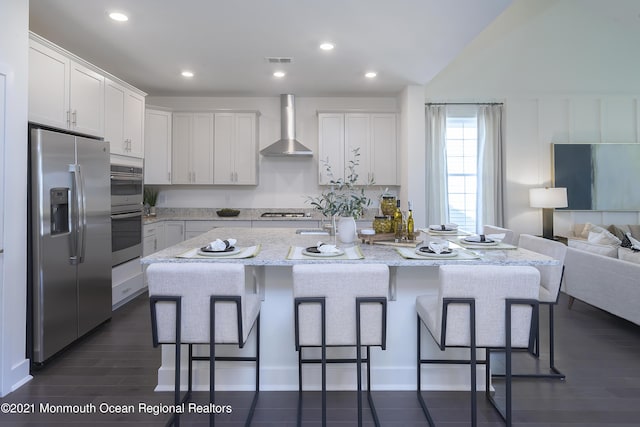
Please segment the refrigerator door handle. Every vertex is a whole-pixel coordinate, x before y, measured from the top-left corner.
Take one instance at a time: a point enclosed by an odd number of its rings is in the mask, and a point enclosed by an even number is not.
[[[69,215],[71,224],[71,235],[69,263],[73,265],[78,264],[78,240],[79,218],[78,212],[79,210],[79,204],[78,202],[80,198],[79,191],[79,179],[77,171],[77,165],[73,164],[69,164],[69,171],[73,176],[71,193],[72,197],[71,214]]]
[[[74,175],[73,183],[74,187],[73,192],[75,195],[74,224],[74,235],[75,237],[72,242],[72,251],[70,259],[70,264],[78,264],[83,262],[85,248],[85,238],[86,216],[84,201],[84,188],[80,165],[74,164],[69,166],[69,171]]]

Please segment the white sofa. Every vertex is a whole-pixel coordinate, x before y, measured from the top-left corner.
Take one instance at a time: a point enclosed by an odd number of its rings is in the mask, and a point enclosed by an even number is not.
[[[605,245],[591,242],[581,235],[584,224],[574,226],[573,235],[568,237],[568,248],[565,260],[565,267],[563,291],[571,297],[570,306],[575,298],[639,325],[640,325],[640,252],[634,252],[630,249],[613,244]]]

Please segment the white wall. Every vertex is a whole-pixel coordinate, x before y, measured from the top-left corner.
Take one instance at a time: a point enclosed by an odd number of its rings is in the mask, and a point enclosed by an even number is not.
[[[28,361],[25,357],[26,281],[26,266],[27,148],[28,24],[28,1],[0,0],[0,84],[4,86],[0,91],[0,103],[5,107],[0,109],[0,150],[4,152],[4,164],[0,169],[0,185],[6,184],[0,194],[4,198],[0,216],[3,226],[1,246],[4,251],[0,256],[0,396],[6,395],[30,379]]]
[[[259,156],[259,186],[167,186],[161,187],[158,203],[159,207],[200,207],[275,208],[310,208],[305,202],[306,196],[319,194],[322,190],[318,185],[318,144],[317,111],[357,110],[399,112],[398,103],[395,97],[370,98],[296,97],[295,101],[296,113],[296,138],[315,153],[312,158],[270,157]],[[160,106],[176,111],[189,111],[223,109],[244,110],[258,110],[261,114],[259,118],[259,150],[280,139],[280,97],[157,97],[149,96],[146,100],[147,106]],[[369,194],[376,199],[380,191],[377,187]]]
[[[544,0],[536,1],[516,0],[513,5],[464,50],[456,60],[427,85],[425,91],[427,100],[443,102],[470,101],[505,101],[506,129],[506,226],[520,233],[541,233],[541,211],[528,207],[528,188],[551,184],[550,143],[640,142],[640,58],[637,54],[637,42],[640,38],[636,7],[627,0],[600,2],[588,0]],[[556,232],[562,233],[574,222],[619,223],[640,223],[640,212],[556,212]]]

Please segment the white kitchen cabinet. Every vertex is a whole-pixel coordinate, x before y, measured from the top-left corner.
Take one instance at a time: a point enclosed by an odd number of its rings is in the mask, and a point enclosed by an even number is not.
[[[324,161],[329,163],[335,179],[342,178],[344,174],[345,161],[344,134],[344,114],[336,113],[320,113],[318,117],[319,143],[319,184],[324,185],[328,184],[332,178],[327,174]]]
[[[349,162],[354,159],[353,150],[359,148],[358,166],[356,170],[359,176],[357,183],[362,184],[372,180],[378,185],[398,185],[397,170],[397,126],[395,113],[319,113],[319,151],[321,160],[329,159],[335,179],[344,178],[348,170]],[[324,185],[328,184],[330,179],[327,175],[321,162],[319,166],[319,183]]]
[[[105,82],[105,140],[110,142],[111,150],[111,154],[117,154],[140,158],[144,158],[144,142],[143,138],[144,120],[144,97],[143,97],[119,84],[108,79]]]
[[[150,224],[145,224],[143,228],[143,257],[161,250],[165,248],[165,223],[161,221]]]
[[[215,113],[214,149],[214,184],[241,185],[257,185],[257,115],[253,113]]]
[[[151,109],[147,108],[145,112],[144,147],[145,156],[144,179],[145,184],[164,185],[171,184],[171,158],[172,136],[172,116],[171,112]]]
[[[164,221],[164,247],[172,246],[185,240],[185,221],[173,220],[169,221]]]
[[[29,121],[58,128],[95,136],[104,136],[104,77],[97,72],[71,59],[63,53],[35,40],[31,39],[29,51]]]
[[[174,113],[172,131],[172,184],[213,184],[213,138],[214,120],[213,113]]]

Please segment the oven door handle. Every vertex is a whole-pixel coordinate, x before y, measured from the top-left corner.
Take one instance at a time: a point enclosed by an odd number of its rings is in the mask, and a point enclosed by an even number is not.
[[[127,213],[119,214],[113,214],[111,215],[111,219],[116,219],[132,218],[138,216],[142,217],[142,212],[140,211],[136,212]]]
[[[143,177],[139,175],[128,175],[130,174],[122,175],[116,175],[112,174],[111,176],[111,180],[122,181],[142,181]]]

